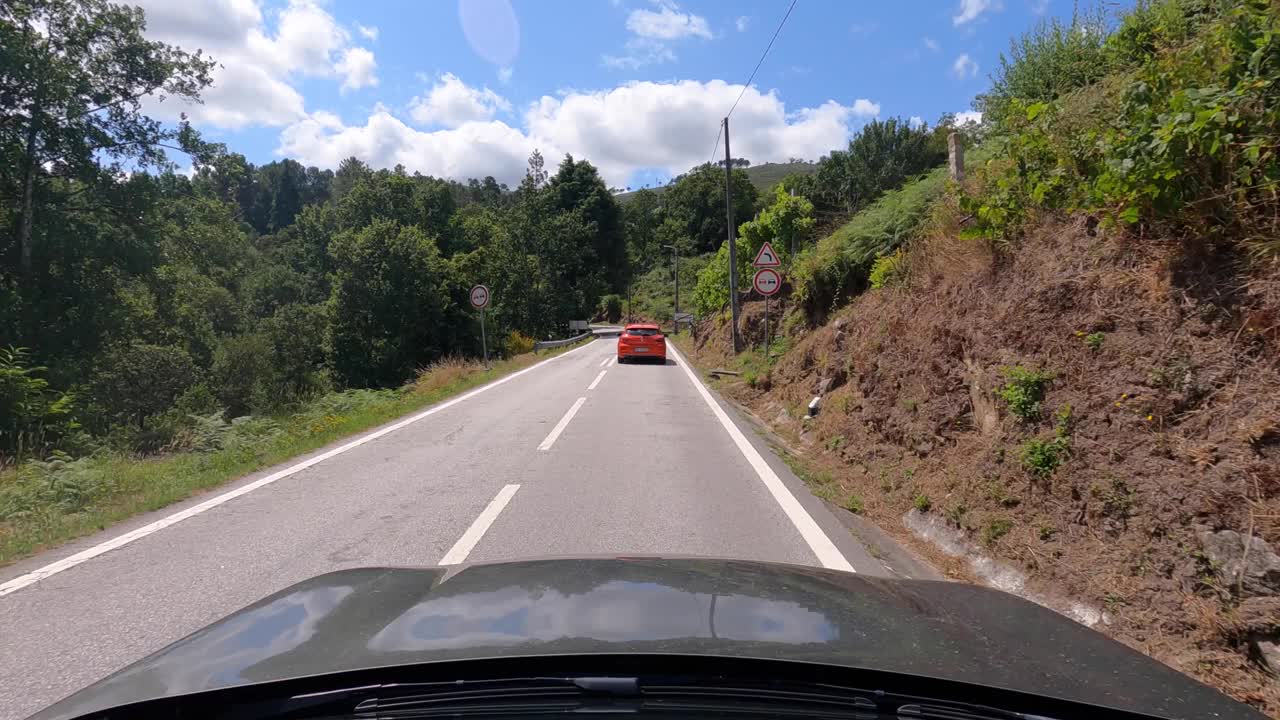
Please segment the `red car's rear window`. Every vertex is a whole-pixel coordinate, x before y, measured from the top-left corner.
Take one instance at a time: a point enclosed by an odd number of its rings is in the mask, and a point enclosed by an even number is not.
[[[651,336],[659,334],[660,331],[656,328],[648,327],[635,327],[625,329],[626,334],[634,336]]]

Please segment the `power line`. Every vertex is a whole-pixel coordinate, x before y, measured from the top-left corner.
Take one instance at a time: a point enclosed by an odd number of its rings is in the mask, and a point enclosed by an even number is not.
[[[726,119],[731,116],[759,70],[786,22],[795,7],[797,0],[792,1],[756,65],[730,109],[725,115]],[[723,122],[718,129],[709,163],[714,164],[719,145],[720,136],[723,131]]]
[[[792,0],[790,5],[758,62],[730,110],[725,117],[731,116],[741,98],[745,93],[772,47],[781,30],[795,6],[797,0]]]

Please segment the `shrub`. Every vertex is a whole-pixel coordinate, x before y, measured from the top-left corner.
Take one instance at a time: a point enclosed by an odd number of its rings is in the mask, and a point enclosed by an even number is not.
[[[881,256],[873,262],[869,275],[869,282],[872,289],[880,289],[892,284],[897,284],[901,279],[904,273],[904,254],[900,247],[893,254]]]
[[[91,379],[90,388],[93,398],[100,407],[107,408],[107,417],[118,422],[130,422],[142,429],[147,418],[166,410],[197,380],[197,367],[183,348],[135,342],[111,347],[102,357]]]
[[[1096,352],[1100,350],[1105,340],[1105,335],[1101,332],[1095,332],[1089,334],[1084,337],[1084,341],[1091,351]]]
[[[891,254],[915,233],[928,216],[931,205],[943,192],[947,178],[945,168],[940,168],[885,195],[854,217],[845,225],[798,256],[791,271],[792,297],[812,322],[818,320],[834,307],[866,289],[871,268],[876,258]]]
[[[999,394],[1013,414],[1025,422],[1039,418],[1045,389],[1054,376],[1050,374],[1028,369],[1021,366],[1005,367],[1002,372],[1008,382],[999,390]]]
[[[864,504],[860,495],[854,494],[848,497],[845,507],[850,511],[856,514],[861,514],[864,510]]]
[[[49,389],[47,380],[39,376],[47,370],[44,366],[31,366],[26,348],[9,347],[0,349],[0,453],[11,455],[20,460],[28,456],[39,456],[56,445],[58,440],[79,427],[73,416],[74,396]]]
[[[532,352],[535,345],[535,340],[513,329],[507,337],[505,341],[505,351],[508,356],[514,356]]]
[[[1006,518],[999,518],[991,520],[984,528],[983,533],[983,540],[985,544],[989,545],[993,544],[1001,538],[1008,534],[1012,528],[1012,521]]]
[[[1042,479],[1049,477],[1065,460],[1068,450],[1066,439],[1061,436],[1057,436],[1050,440],[1043,440],[1036,438],[1027,440],[1020,448],[1020,459],[1023,467],[1030,473]]]
[[[920,512],[928,512],[932,507],[932,502],[927,494],[920,493],[915,496],[913,502],[914,507]]]
[[[260,333],[248,333],[223,340],[215,350],[210,375],[214,393],[230,418],[249,414],[253,410],[267,410],[277,405],[281,399],[277,395],[272,346],[266,336]]]
[[[616,323],[621,319],[623,312],[623,299],[620,295],[614,294],[602,295],[599,300],[597,312],[597,317],[603,318],[605,322]]]

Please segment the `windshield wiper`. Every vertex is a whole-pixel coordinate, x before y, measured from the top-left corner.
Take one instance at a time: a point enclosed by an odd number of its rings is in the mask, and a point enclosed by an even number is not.
[[[975,704],[825,684],[761,681],[737,681],[722,677],[556,677],[552,676],[396,684],[360,689],[360,693],[346,696],[352,702],[343,711],[360,718],[418,718],[439,716],[574,713],[638,713],[652,711],[674,714],[720,712],[778,714],[826,718],[894,716],[927,720],[1046,720],[1050,718]],[[334,704],[323,709],[334,712]]]

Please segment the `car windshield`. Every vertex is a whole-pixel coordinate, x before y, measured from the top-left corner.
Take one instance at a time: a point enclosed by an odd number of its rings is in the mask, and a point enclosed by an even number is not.
[[[882,668],[1045,696],[1135,699],[1113,679],[1141,677],[1173,698],[1218,698],[1280,718],[1280,164],[1280,0],[398,0],[0,0],[0,720],[27,716],[126,667],[146,667],[128,690],[174,696],[316,669],[323,653],[385,665],[583,652],[645,654],[678,645],[695,653]],[[1001,589],[1090,631],[1049,671],[1031,660],[1060,634],[984,594],[949,628],[928,623],[969,601],[972,587]],[[890,621],[908,640],[852,648],[844,642]],[[667,574],[636,567],[651,558],[716,560]],[[191,640],[213,636],[237,651],[205,664]],[[930,651],[918,627],[972,641]],[[844,590],[820,612],[812,584]],[[1208,702],[1150,712],[1210,716]],[[1096,667],[1090,658],[1126,646],[1139,651]],[[923,603],[917,580],[950,581]],[[491,564],[499,585],[467,588]],[[118,678],[101,697],[127,695]]]

